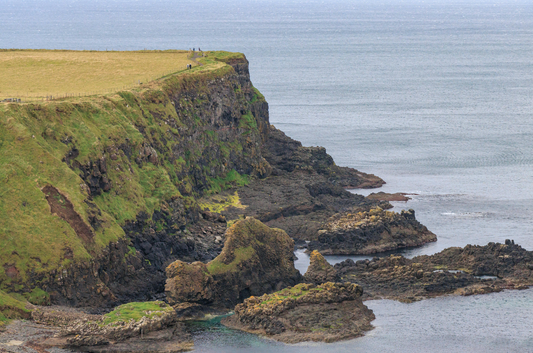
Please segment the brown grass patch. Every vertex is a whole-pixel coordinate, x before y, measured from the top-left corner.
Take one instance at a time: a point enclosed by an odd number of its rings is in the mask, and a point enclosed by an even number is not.
[[[169,74],[184,70],[188,64],[198,65],[187,58],[188,52],[175,50],[161,51],[78,51],[56,50],[0,50],[0,99],[13,97],[22,98],[31,98],[51,96],[61,96],[67,94],[72,96],[100,94],[132,88],[139,86],[139,81],[145,83]]]
[[[55,213],[72,227],[78,236],[86,243],[92,242],[94,235],[91,229],[83,220],[79,214],[75,211],[71,202],[54,187],[50,185],[46,185],[42,190],[51,209],[51,213]]]

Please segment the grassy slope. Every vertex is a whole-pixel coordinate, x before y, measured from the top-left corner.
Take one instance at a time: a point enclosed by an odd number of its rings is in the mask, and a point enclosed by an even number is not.
[[[94,244],[83,243],[68,223],[52,214],[41,188],[49,184],[53,185],[70,200],[75,210],[87,224],[90,207],[86,202],[88,198],[88,188],[76,171],[71,170],[62,160],[74,144],[80,151],[76,160],[82,164],[98,159],[108,150],[125,143],[132,147],[134,156],[138,154],[144,142],[159,146],[170,154],[172,150],[172,137],[180,133],[174,128],[164,123],[149,112],[156,112],[165,118],[181,123],[172,104],[165,97],[167,87],[182,87],[188,84],[199,85],[213,77],[227,74],[234,69],[218,60],[242,56],[242,54],[216,52],[204,59],[205,65],[156,83],[150,83],[151,88],[135,91],[125,91],[113,95],[38,104],[0,104],[0,204],[0,289],[23,290],[21,284],[28,279],[32,271],[39,273],[67,267],[73,260],[89,259],[105,245],[124,236],[121,226],[128,220],[133,220],[140,211],[150,213],[165,206],[167,201],[173,198],[181,198],[187,206],[195,203],[194,191],[187,198],[181,195],[179,189],[191,191],[191,180],[177,177],[182,169],[194,163],[199,157],[196,152],[171,162],[167,155],[159,155],[159,164],[145,163],[141,166],[131,162],[125,154],[118,150],[116,160],[107,159],[108,176],[113,182],[113,190],[92,199],[102,212],[100,216],[101,226],[95,233]],[[206,193],[212,193],[247,181],[247,177],[230,171],[215,177],[207,177],[211,187]],[[240,148],[233,142],[220,142],[217,135],[204,131],[202,135],[206,143],[217,144],[223,152]],[[248,131],[257,126],[248,113],[242,123]],[[193,115],[195,102],[183,102],[183,110]],[[201,129],[202,122],[197,120],[195,128]],[[71,251],[73,256],[64,256]],[[138,130],[144,128],[144,135]]]
[[[29,318],[30,314],[30,310],[26,309],[26,304],[24,301],[16,299],[2,291],[0,291],[0,331],[11,319],[24,318]]]
[[[0,50],[0,79],[2,83],[0,91],[0,99],[8,97],[41,97],[49,95],[58,96],[66,93],[86,95],[120,89],[135,87],[138,81],[145,82],[154,77],[160,77],[171,72],[183,71],[188,64],[197,65],[187,58],[188,52],[175,50],[161,51],[98,52],[92,51],[42,50]]]

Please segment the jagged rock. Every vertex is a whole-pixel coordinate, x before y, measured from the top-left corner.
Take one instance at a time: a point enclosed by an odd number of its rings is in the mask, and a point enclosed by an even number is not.
[[[337,214],[329,219],[322,229],[318,231],[318,239],[309,243],[308,250],[318,250],[323,254],[331,255],[336,254],[368,254],[421,245],[429,242],[436,241],[436,236],[416,220],[414,210],[404,211],[397,213],[389,211],[377,207],[369,211]]]
[[[228,229],[225,235],[226,239],[222,253],[206,265],[198,263],[188,264],[181,262],[175,262],[166,269],[168,277],[166,287],[167,298],[172,305],[182,302],[191,302],[229,308],[251,295],[259,295],[272,292],[297,283],[301,280],[301,276],[294,266],[294,241],[282,230],[269,228],[258,220],[250,218],[236,222]]]
[[[310,264],[304,276],[304,281],[307,283],[313,283],[318,285],[327,282],[338,282],[340,278],[337,273],[333,266],[328,263],[327,261],[318,251],[314,250],[310,256]]]
[[[373,312],[362,303],[361,298],[363,291],[360,286],[350,283],[333,283],[329,282],[318,286],[311,284],[300,284],[269,295],[264,295],[260,297],[251,297],[235,307],[235,315],[223,319],[222,323],[227,326],[253,333],[265,335],[276,340],[288,343],[295,343],[305,341],[316,341],[333,342],[362,336],[364,332],[373,329],[370,323],[375,317]]]
[[[347,260],[335,265],[342,279],[362,285],[365,289],[365,296],[373,298],[389,298],[408,302],[447,294],[469,295],[496,292],[506,289],[524,289],[533,284],[533,274],[529,267],[533,262],[533,251],[528,251],[510,241],[505,244],[493,243],[483,246],[468,245],[463,248],[452,247],[433,255],[425,255],[408,259],[402,256],[393,256],[356,261]]]

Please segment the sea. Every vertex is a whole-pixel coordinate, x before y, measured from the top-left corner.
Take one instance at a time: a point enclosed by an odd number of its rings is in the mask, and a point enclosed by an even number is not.
[[[412,200],[393,203],[394,210],[415,209],[417,219],[437,235],[438,242],[400,252],[408,257],[435,253],[447,247],[512,240],[531,251],[533,247],[533,0],[248,0],[204,1],[180,0],[0,0],[0,48],[90,49],[101,50],[176,49],[226,50],[244,52],[250,62],[251,80],[269,102],[271,123],[307,146],[324,146],[338,164],[381,176],[388,184],[377,190],[351,190],[365,195],[377,191],[409,193]],[[189,324],[198,352],[533,352],[533,289],[466,297],[442,297],[408,304],[387,300],[373,300],[365,303],[376,313],[375,328],[364,337],[337,343],[288,345],[222,327],[217,319]],[[297,268],[304,272],[309,262],[307,255],[298,251]],[[334,264],[348,257],[331,256],[327,258]]]

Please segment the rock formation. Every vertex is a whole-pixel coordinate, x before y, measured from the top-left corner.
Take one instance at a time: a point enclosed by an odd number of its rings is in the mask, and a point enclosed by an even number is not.
[[[330,217],[339,212],[343,212],[356,208],[362,212],[373,207],[391,208],[390,203],[374,200],[370,200],[362,196],[348,192],[345,188],[350,187],[363,188],[380,186],[385,182],[373,175],[363,173],[351,168],[338,167],[324,149],[319,147],[305,147],[299,142],[292,139],[271,125],[262,147],[263,155],[272,168],[272,173],[268,178],[252,180],[250,184],[237,189],[242,204],[247,205],[245,209],[230,208],[221,212],[229,219],[237,219],[242,215],[255,217],[269,226],[285,230],[293,239],[304,240],[315,240],[318,229]]]
[[[172,304],[186,303],[207,304],[215,307],[230,308],[251,295],[259,295],[272,292],[297,283],[301,280],[301,276],[294,266],[294,241],[282,230],[269,228],[258,220],[251,218],[247,218],[232,225],[226,232],[226,240],[221,254],[207,264],[197,262],[188,264],[178,260],[167,267],[167,274],[166,291],[168,300]]]
[[[264,295],[260,297],[251,297],[235,307],[235,315],[223,319],[222,323],[227,326],[257,334],[265,335],[270,338],[287,343],[296,343],[304,341],[314,341],[333,342],[362,336],[364,332],[372,329],[370,322],[375,318],[374,313],[362,303],[361,298],[363,291],[360,286],[349,283],[340,284],[330,282],[317,286],[310,284],[300,284],[269,295]]]
[[[504,289],[522,289],[533,285],[533,252],[524,249],[510,241],[505,244],[493,243],[483,246],[476,246],[468,245],[463,248],[448,248],[439,253],[429,256],[419,256],[412,259],[392,255],[388,257],[357,261],[347,260],[335,265],[335,269],[339,272],[343,280],[359,284],[365,288],[365,298],[384,298],[395,299],[409,302],[416,300],[448,294],[457,294],[461,295],[480,294],[500,291]]]
[[[323,254],[368,254],[421,245],[429,242],[436,241],[436,236],[416,220],[414,210],[403,211],[399,214],[376,207],[368,211],[352,213],[348,212],[332,216],[318,233],[318,239],[310,242],[308,246],[308,250],[318,250]]]
[[[314,250],[310,256],[310,264],[304,276],[304,281],[307,283],[312,283],[318,285],[328,282],[338,282],[340,278],[337,272],[318,251]]]
[[[53,337],[37,343],[41,348],[58,347],[77,351],[98,352],[181,352],[190,350],[193,344],[182,324],[175,322],[178,318],[173,308],[163,302],[131,303],[117,307],[115,310],[105,315],[88,315],[80,312],[49,310],[45,308],[37,309],[32,313],[35,323],[46,324],[61,327],[61,331]]]

